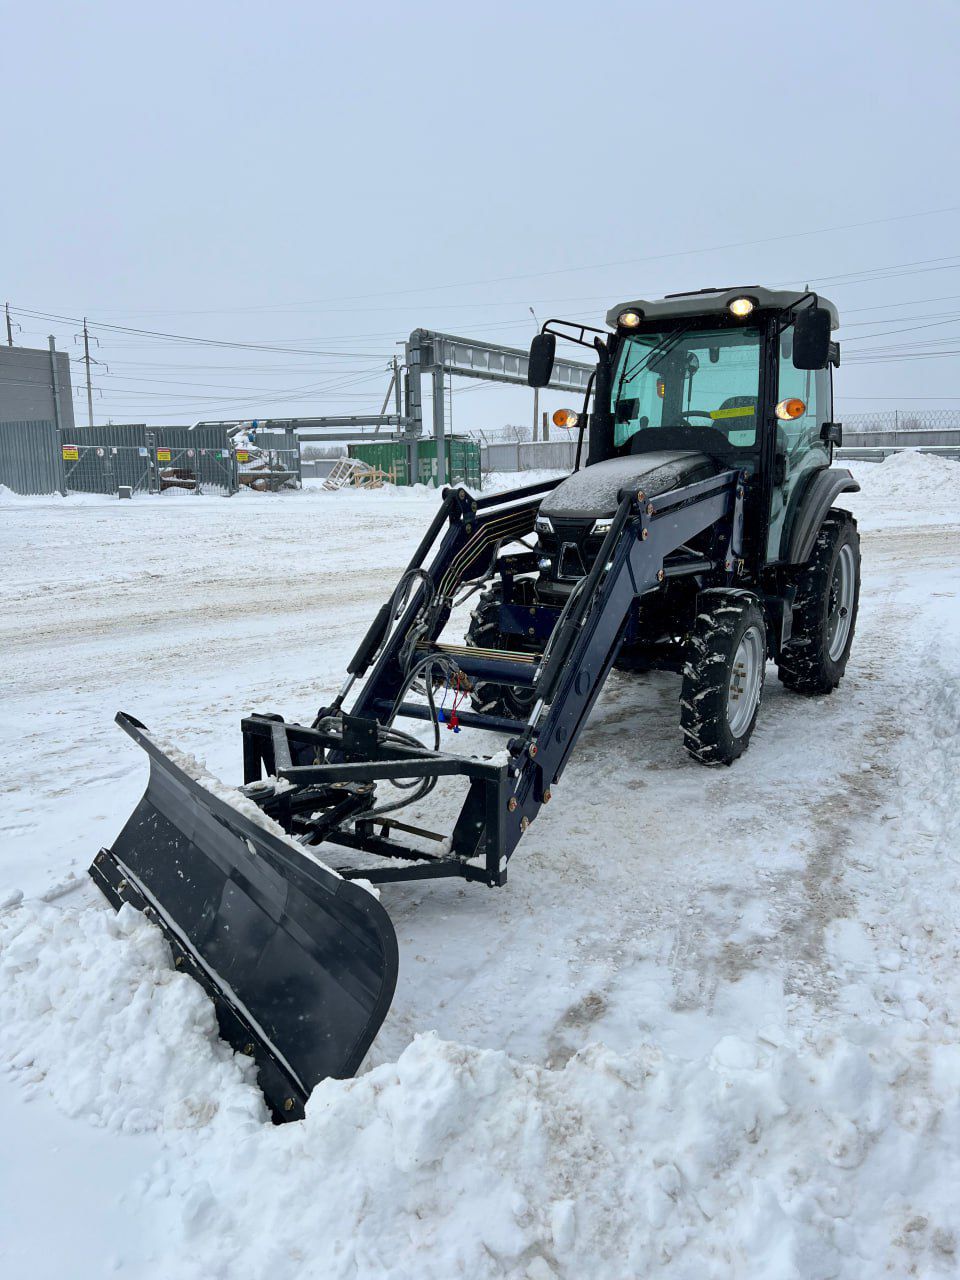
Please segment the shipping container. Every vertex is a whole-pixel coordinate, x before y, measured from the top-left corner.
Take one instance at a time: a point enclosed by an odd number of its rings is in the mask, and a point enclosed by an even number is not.
[[[349,445],[349,455],[383,471],[388,478],[393,473],[397,485],[405,485],[415,482],[436,486],[438,467],[436,440],[424,437],[419,442],[419,473],[414,482],[410,479],[408,461],[408,445],[402,441],[363,442]],[[448,483],[461,483],[473,489],[480,489],[481,481],[479,441],[471,437],[455,436],[447,439]]]

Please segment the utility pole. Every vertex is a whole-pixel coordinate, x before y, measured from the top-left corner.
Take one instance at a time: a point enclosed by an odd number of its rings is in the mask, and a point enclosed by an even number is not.
[[[538,442],[539,408],[539,388],[534,387],[533,415],[533,429],[532,438],[533,442]],[[534,320],[536,329],[539,332],[540,327],[539,322],[532,306],[529,306],[529,311]]]
[[[397,358],[395,355],[392,360],[392,375],[379,415],[382,418],[386,413],[387,406],[397,384],[398,374],[398,363]],[[381,423],[378,423],[373,433],[375,437],[379,432]]]
[[[88,410],[88,424],[91,428],[94,424],[93,415],[93,402],[91,370],[92,365],[99,365],[103,364],[90,355],[90,337],[86,318],[84,316],[82,335],[74,335],[75,342],[82,339],[84,352],[82,360],[86,368],[86,391]],[[94,335],[92,341],[99,347],[99,339]],[[108,365],[101,365],[108,373],[109,371]]]
[[[91,368],[89,348],[89,338],[87,322],[84,316],[83,327],[84,357],[84,361],[86,368],[86,384],[88,411],[88,426],[93,427],[93,405],[91,375]]]
[[[13,346],[13,340],[12,327],[9,302],[5,302],[5,307],[6,328],[7,336],[7,343],[9,347]]]

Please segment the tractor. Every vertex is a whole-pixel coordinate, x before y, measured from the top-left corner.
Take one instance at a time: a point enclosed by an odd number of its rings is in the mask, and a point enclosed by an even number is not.
[[[230,791],[178,752],[163,748],[137,719],[121,712],[116,720],[150,757],[148,788],[113,846],[98,853],[89,871],[112,905],[138,907],[160,926],[180,966],[210,993],[224,1038],[257,1062],[261,1087],[277,1121],[298,1118],[316,1082],[357,1071],[390,1006],[398,975],[397,937],[378,886],[450,876],[496,888],[506,883],[509,859],[555,790],[610,671],[667,669],[680,675],[679,724],[686,750],[703,765],[728,766],[746,749],[759,714],[768,659],[788,688],[804,695],[829,695],[843,676],[854,633],[861,580],[856,522],[834,501],[858,487],[848,471],[830,465],[842,431],[832,412],[832,371],[839,363],[836,309],[818,295],[749,286],[631,301],[610,310],[605,330],[550,319],[534,339],[527,362],[530,385],[549,387],[559,337],[589,348],[596,359],[580,412],[560,412],[559,421],[578,434],[576,467],[570,476],[486,496],[448,487],[404,574],[369,626],[335,698],[306,726],[273,714],[251,714],[241,721],[244,785]],[[451,831],[433,831],[431,794],[442,779],[465,792]],[[497,734],[500,746],[488,755],[441,748],[442,728]],[[444,638],[473,601],[466,636]]]
[[[680,722],[685,748],[702,763],[730,764],[747,748],[759,712],[767,659],[775,661],[780,681],[800,694],[829,695],[843,676],[854,634],[860,587],[860,546],[854,518],[831,505],[840,493],[859,488],[848,471],[830,466],[842,427],[833,421],[832,370],[839,362],[839,347],[829,336],[839,321],[833,304],[809,295],[750,287],[690,293],[620,304],[606,315],[611,333],[549,320],[531,348],[529,380],[536,387],[548,387],[558,337],[594,347],[597,357],[592,413],[558,410],[556,425],[589,433],[587,462],[543,499],[534,523],[538,546],[536,574],[505,572],[488,584],[472,617],[466,642],[476,647],[539,653],[549,642],[555,619],[583,582],[614,519],[621,491],[633,485],[649,500],[733,468],[741,475],[742,521],[734,547],[726,546],[726,526],[708,527],[670,555],[656,589],[637,597],[626,623],[617,665],[630,670],[666,669],[681,673]],[[534,689],[479,682],[471,700],[478,711],[523,717],[533,705]]]

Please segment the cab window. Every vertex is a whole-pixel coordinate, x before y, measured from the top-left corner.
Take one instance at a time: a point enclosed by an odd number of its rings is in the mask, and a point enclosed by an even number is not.
[[[760,331],[748,328],[636,335],[624,341],[613,379],[611,407],[614,415],[616,447],[643,445],[637,438],[643,431],[663,427],[691,427],[722,435],[727,444],[748,449],[756,444],[760,353]]]
[[[795,369],[792,358],[793,325],[780,335],[777,406],[789,406],[790,401],[802,404],[802,411],[794,418],[776,417],[776,466],[783,483],[773,486],[767,553],[769,561],[779,560],[785,530],[788,530],[809,471],[828,466],[830,462],[829,449],[820,438],[821,427],[832,417],[831,375],[829,369],[812,371]]]

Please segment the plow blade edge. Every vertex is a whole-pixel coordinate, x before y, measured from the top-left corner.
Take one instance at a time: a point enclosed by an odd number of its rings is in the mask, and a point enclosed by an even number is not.
[[[357,1071],[389,1008],[397,980],[398,956],[395,932],[386,911],[368,890],[340,877],[203,786],[157,747],[139,722],[121,713],[116,720],[151,758],[147,790],[111,849],[103,849],[89,869],[94,881],[115,907],[130,902],[160,926],[173,950],[178,968],[195,978],[214,1000],[222,1036],[237,1050],[257,1060],[261,1088],[276,1120],[298,1119],[315,1084],[326,1077],[346,1078]]]

